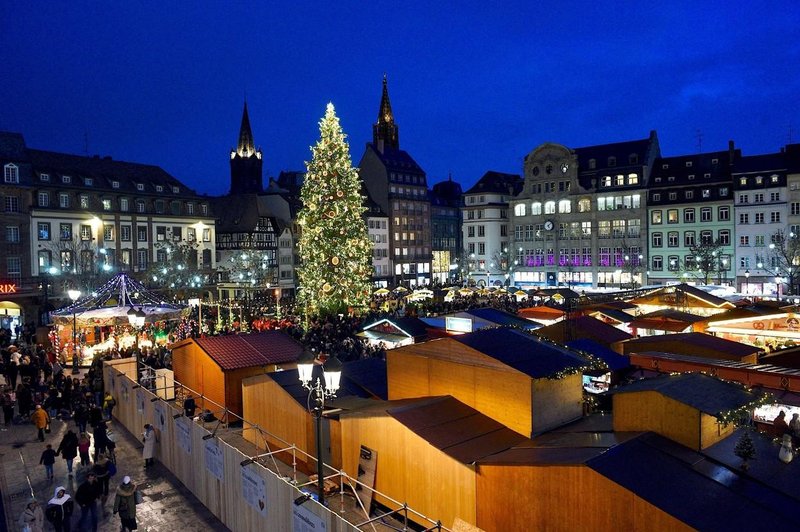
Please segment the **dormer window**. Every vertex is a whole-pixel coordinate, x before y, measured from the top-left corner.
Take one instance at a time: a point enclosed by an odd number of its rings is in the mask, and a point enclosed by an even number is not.
[[[119,181],[114,180],[113,182],[112,180],[112,188],[117,189],[118,189],[120,185]]]
[[[690,174],[689,176],[688,174],[688,180],[693,180],[695,179],[695,175],[694,174]]]
[[[17,165],[9,163],[4,166],[4,183],[19,183],[19,170]]]
[[[661,177],[655,177],[655,180],[653,180],[657,183],[659,183],[663,180],[662,179]]]
[[[637,154],[634,153],[629,155],[629,164],[638,164],[638,154]]]
[[[668,179],[669,182],[673,182],[675,181],[675,177],[673,176],[669,176]]]
[[[172,187],[172,192],[176,194],[178,194],[180,191],[179,187],[175,186]]]
[[[692,167],[693,164],[692,161],[686,161],[686,164],[685,164],[687,168]]]
[[[709,173],[705,173],[704,176],[704,178],[710,178],[711,176],[711,174]]]
[[[156,192],[163,192],[163,186],[159,185],[156,185],[155,190],[156,188]]]
[[[88,178],[84,178],[84,182],[85,186],[93,186],[93,178],[90,178],[86,177]]]
[[[669,169],[669,164],[662,164],[662,169]]]
[[[43,182],[49,182],[50,180],[50,178],[49,174],[42,173],[44,174],[40,174],[40,180]]]
[[[717,158],[713,158],[715,159],[712,159],[711,163],[715,165],[718,164],[719,160]]]
[[[142,183],[137,183],[136,186],[137,190],[140,191],[144,191],[144,184]]]
[[[779,180],[779,176],[777,175],[772,175],[770,179],[771,179],[771,183],[778,183]]]
[[[588,168],[591,169],[595,169],[596,167],[596,159],[590,159],[588,162]]]
[[[62,178],[62,183],[65,184],[71,184],[71,176],[65,175],[63,175]]]
[[[756,176],[755,181],[757,185],[759,185],[763,184],[763,176]]]
[[[613,167],[616,166],[616,157],[612,157],[614,156],[608,158],[608,165],[609,167]]]

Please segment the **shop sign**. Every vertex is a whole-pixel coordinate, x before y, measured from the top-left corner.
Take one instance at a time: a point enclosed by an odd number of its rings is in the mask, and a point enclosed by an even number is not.
[[[17,293],[17,285],[14,283],[0,283],[0,294],[10,294]]]

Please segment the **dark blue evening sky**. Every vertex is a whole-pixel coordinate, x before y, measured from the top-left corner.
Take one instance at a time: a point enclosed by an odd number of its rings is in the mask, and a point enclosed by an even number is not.
[[[391,101],[400,130],[400,143],[427,172],[430,185],[450,174],[468,188],[488,169],[521,173],[522,157],[542,142],[552,141],[575,147],[642,138],[656,128],[664,155],[696,153],[700,130],[703,151],[726,149],[730,138],[748,155],[776,151],[790,140],[800,142],[800,10],[796,1],[659,2],[334,2],[38,2],[5,0],[0,11],[0,130],[21,131],[29,147],[82,154],[87,153],[158,165],[202,193],[225,194],[229,184],[228,152],[237,139],[243,101],[246,93],[254,136],[264,153],[265,178],[286,169],[302,169],[318,134],[317,123],[328,101],[334,101],[357,165],[377,116],[383,72],[388,72]]]

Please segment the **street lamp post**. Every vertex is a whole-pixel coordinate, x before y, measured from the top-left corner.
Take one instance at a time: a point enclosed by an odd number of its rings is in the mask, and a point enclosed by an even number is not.
[[[76,339],[77,338],[76,323],[76,304],[81,295],[81,291],[79,290],[73,289],[68,291],[68,295],[73,302],[73,320],[72,335],[73,341],[72,374],[79,374],[79,357],[80,357]]]
[[[320,504],[325,505],[324,498],[324,466],[322,458],[322,418],[325,398],[334,398],[339,387],[342,364],[335,356],[329,357],[322,367],[323,379],[313,376],[315,357],[310,351],[304,351],[297,364],[299,378],[304,388],[309,390],[309,400],[314,402],[312,412],[316,422],[316,448],[318,495]]]
[[[749,269],[746,269],[744,273],[745,279],[745,295],[747,295],[749,291],[749,279],[750,273]]]

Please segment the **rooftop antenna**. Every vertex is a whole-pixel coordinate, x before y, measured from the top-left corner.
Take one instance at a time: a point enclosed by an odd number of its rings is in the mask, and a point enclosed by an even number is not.
[[[702,146],[703,134],[701,130],[697,128],[696,132],[697,144],[697,149],[698,153],[702,153]]]

